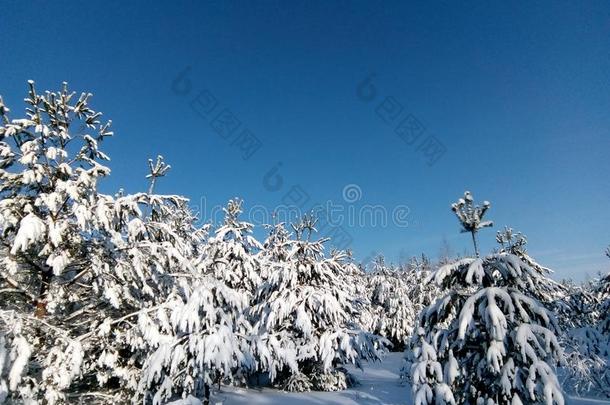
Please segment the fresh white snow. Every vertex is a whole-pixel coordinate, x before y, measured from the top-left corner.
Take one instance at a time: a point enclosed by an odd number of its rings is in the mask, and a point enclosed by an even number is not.
[[[351,405],[355,404],[370,405],[411,405],[413,402],[410,385],[399,382],[400,369],[403,364],[403,353],[389,353],[383,362],[366,363],[363,371],[349,366],[350,371],[360,380],[360,386],[337,392],[320,392],[292,393],[268,388],[260,389],[223,386],[220,391],[214,390],[211,400],[211,404],[218,405],[294,405],[317,404]],[[566,405],[591,405],[610,404],[610,400],[586,399],[566,396]]]
[[[358,404],[412,404],[411,391],[408,385],[400,383],[399,374],[403,359],[403,353],[391,353],[381,362],[366,363],[363,371],[353,367],[347,367],[360,382],[359,386],[342,391],[334,392],[320,392],[290,393],[268,388],[260,389],[251,389],[223,386],[220,392],[213,392],[211,404],[221,405],[254,405],[259,404],[274,405],[286,404],[290,405],[313,404],[339,404],[343,405]]]

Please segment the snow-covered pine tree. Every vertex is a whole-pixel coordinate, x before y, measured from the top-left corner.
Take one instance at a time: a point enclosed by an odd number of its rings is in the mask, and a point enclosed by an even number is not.
[[[354,293],[357,287],[359,290],[359,294],[355,294],[360,300],[362,308],[360,312],[360,317],[358,322],[364,330],[373,333],[378,323],[382,309],[379,305],[374,305],[372,301],[374,290],[372,279],[378,271],[385,267],[385,258],[381,255],[377,255],[367,264],[361,263],[358,270],[361,272],[361,283],[358,287],[354,286],[352,293]],[[367,266],[371,269],[367,271]],[[352,281],[348,280],[348,284]]]
[[[528,254],[527,249],[527,237],[520,232],[515,232],[511,227],[505,227],[502,231],[498,231],[496,235],[496,240],[501,246],[499,252],[512,254],[518,257],[536,272],[530,281],[535,284],[530,290],[538,294],[534,297],[546,306],[551,311],[557,314],[562,311],[565,304],[564,298],[568,292],[563,285],[551,279],[550,275],[554,272],[549,268],[541,265]]]
[[[466,258],[442,267],[434,273],[433,279],[449,292],[427,308],[420,316],[418,333],[414,338],[411,373],[415,404],[519,404],[526,403],[563,404],[563,396],[553,365],[560,361],[562,351],[555,333],[557,327],[553,315],[533,297],[545,295],[538,288],[540,284],[534,281],[543,277],[538,271],[513,253],[496,253],[483,258]]]
[[[409,286],[408,290],[408,296],[413,306],[414,313],[418,315],[429,305],[442,296],[442,292],[439,286],[429,281],[430,276],[435,269],[439,269],[437,265],[432,265],[423,254],[421,260],[414,256],[406,265],[403,265],[399,274],[405,284]]]
[[[311,241],[316,221],[306,216],[294,229],[296,240],[284,240],[283,244],[289,252],[285,259],[266,264],[269,268],[269,276],[259,289],[253,313],[257,320],[255,327],[256,335],[253,339],[254,352],[260,370],[269,374],[271,381],[289,391],[324,390],[337,390],[346,388],[349,381],[346,372],[340,366],[349,363],[360,365],[363,359],[379,359],[383,351],[383,341],[360,329],[352,320],[357,318],[354,307],[354,299],[348,294],[349,290],[341,276],[343,256],[337,255],[325,258],[323,252],[323,240]]]
[[[371,294],[368,275],[363,265],[354,261],[352,250],[343,251],[332,249],[329,256],[337,258],[338,262],[342,263],[342,267],[339,271],[339,275],[344,280],[340,283],[348,288],[348,293],[352,298],[353,306],[356,316],[353,322],[365,331],[372,332],[372,325],[376,322],[377,318],[373,307],[370,301]]]
[[[605,275],[601,275],[597,284],[593,289],[593,293],[595,296],[598,303],[598,310],[600,327],[604,333],[610,334],[610,272]],[[605,255],[610,259],[610,245],[605,251]]]
[[[189,280],[184,279],[166,299],[162,305],[140,313],[137,318],[138,327],[133,329],[133,333],[127,335],[135,348],[149,354],[144,360],[140,379],[138,380],[137,397],[146,403],[162,404],[173,398],[193,396],[205,399],[205,403],[209,402],[211,385],[222,380],[229,382],[245,377],[254,363],[250,355],[248,337],[250,326],[244,314],[249,304],[245,294],[230,288],[220,281],[209,275],[195,275]]]
[[[155,403],[162,403],[177,394],[184,396],[199,395],[209,399],[211,385],[222,381],[231,382],[236,379],[243,380],[250,372],[254,364],[250,352],[249,339],[251,328],[247,315],[255,291],[261,282],[260,267],[257,253],[262,247],[251,234],[253,225],[239,220],[242,202],[236,199],[230,201],[224,210],[225,214],[224,224],[216,230],[214,237],[208,238],[206,243],[197,250],[201,255],[194,265],[197,270],[192,274],[186,274],[192,278],[180,284],[180,289],[168,296],[168,304],[154,318],[147,321],[152,327],[154,339],[150,342],[155,353],[146,360],[138,392],[148,392]],[[151,170],[162,166],[158,160],[156,165],[151,164]],[[158,336],[165,336],[161,342]]]
[[[97,398],[106,401],[125,401],[133,397],[167,399],[169,394],[187,394],[212,375],[231,369],[246,357],[227,342],[236,341],[236,330],[245,305],[241,295],[200,273],[195,262],[206,230],[195,227],[186,199],[176,196],[160,196],[149,193],[110,196],[97,193],[97,180],[110,172],[99,162],[108,159],[98,148],[102,140],[111,134],[108,124],[99,123],[100,114],[88,106],[90,94],[83,94],[76,100],[65,84],[61,91],[38,94],[31,81],[26,119],[9,119],[7,107],[0,102],[0,278],[0,352],[10,356],[0,355],[0,399],[14,401],[43,400],[50,404],[67,401],[74,397]],[[166,357],[161,345],[172,340],[174,350],[192,342],[182,357]],[[205,345],[207,351],[200,350],[204,337],[220,343]],[[84,133],[72,130],[84,122]]]
[[[262,282],[260,266],[257,253],[262,249],[262,245],[252,236],[253,224],[239,220],[242,209],[242,200],[234,199],[228,202],[227,207],[223,209],[225,216],[223,225],[216,230],[214,237],[209,238],[201,265],[203,271],[211,273],[219,280],[223,281],[228,287],[239,290],[247,294],[247,299],[251,300],[256,290]]]
[[[598,302],[599,326],[602,332],[610,337],[610,273],[600,278],[598,285],[595,289],[594,293]],[[610,259],[610,246],[605,250],[605,255]]]
[[[101,115],[88,107],[89,94],[82,94],[75,102],[73,93],[69,93],[66,83],[58,93],[37,94],[33,81],[30,81],[25,119],[10,119],[8,115],[9,109],[0,102],[0,113],[3,124],[0,128],[0,227],[2,231],[2,264],[0,275],[3,284],[12,288],[6,299],[21,308],[35,304],[37,317],[44,317],[50,308],[57,304],[47,292],[56,284],[54,280],[67,273],[73,276],[74,264],[91,242],[81,236],[98,199],[95,192],[98,179],[109,174],[110,170],[99,162],[109,158],[98,149],[98,144],[106,137],[113,134],[109,130],[110,122],[102,125],[98,120]],[[84,121],[88,132],[95,134],[74,135],[69,130],[74,121]]]
[[[443,265],[447,264],[451,262],[454,255],[453,256],[453,251],[446,237],[443,237],[439,250],[438,259],[439,265]]]
[[[418,319],[421,313],[430,305],[443,296],[444,291],[436,283],[429,281],[434,270],[437,266],[433,265],[426,260],[422,260],[416,257],[412,257],[408,263],[402,265],[400,276],[405,284],[409,287],[407,291],[410,300],[413,306],[413,312],[417,315],[413,323],[413,328],[408,345],[405,350],[405,357],[403,366],[400,372],[400,378],[408,384],[412,384],[411,369],[413,358],[411,350],[418,345],[421,344],[419,336],[423,333],[423,329],[419,326]],[[431,355],[433,353],[427,352]]]
[[[258,253],[258,258],[265,281],[260,285],[253,300],[254,304],[248,311],[249,318],[254,326],[254,334],[252,338],[252,352],[257,366],[253,371],[259,383],[261,374],[266,375],[271,382],[276,382],[291,372],[295,372],[299,369],[296,360],[296,346],[290,335],[284,331],[276,333],[264,330],[265,327],[261,325],[261,319],[269,314],[270,308],[268,308],[269,302],[265,301],[272,294],[270,279],[288,267],[291,260],[293,241],[290,233],[285,227],[285,223],[278,223],[270,227],[269,234],[263,245],[263,249]]]
[[[574,285],[568,285],[569,289],[565,299],[565,309],[561,313],[561,318],[568,327],[563,337],[566,348],[566,359],[565,363],[566,375],[564,381],[568,389],[579,394],[594,395],[598,397],[610,398],[610,319],[609,315],[610,307],[610,274],[580,286]],[[605,252],[610,259],[610,248]]]
[[[222,379],[232,381],[236,376],[243,376],[251,363],[247,338],[251,328],[243,314],[249,303],[247,295],[226,285],[222,280],[217,280],[204,268],[207,228],[194,227],[196,218],[186,204],[186,200],[173,197],[182,203],[168,209],[162,202],[164,197],[151,194],[160,167],[164,175],[168,168],[159,156],[156,165],[151,165],[151,185],[147,195],[150,215],[145,218],[144,229],[134,225],[135,234],[141,235],[143,243],[129,257],[140,255],[135,263],[145,263],[169,252],[167,259],[154,265],[165,270],[163,289],[158,290],[158,300],[136,313],[131,326],[114,332],[114,338],[127,345],[131,358],[137,360],[133,374],[124,384],[134,393],[134,397],[147,403],[160,404],[176,397],[200,396],[208,402],[211,384]],[[103,362],[112,364],[117,357],[115,353],[107,352],[102,356]],[[121,377],[127,376],[124,369],[119,368]]]
[[[461,198],[455,203],[453,203],[451,207],[461,224],[463,233],[469,232],[471,235],[476,256],[479,257],[479,252],[476,235],[480,229],[493,226],[493,221],[483,221],[483,217],[491,205],[488,201],[484,201],[482,207],[475,205],[472,195],[469,191],[466,191],[463,198]]]
[[[557,316],[559,328],[558,333],[560,344],[564,349],[564,355],[562,379],[562,386],[565,390],[580,394],[610,396],[610,370],[608,365],[609,343],[597,325],[598,314],[605,311],[596,311],[596,302],[595,295],[591,291],[592,285],[587,286],[577,285],[572,282],[559,283],[547,277],[553,271],[536,262],[527,252],[527,238],[521,232],[514,232],[511,228],[505,227],[505,229],[497,232],[496,240],[501,246],[500,252],[510,253],[517,256],[536,271],[536,277],[532,278],[534,297],[544,305]]]
[[[371,276],[369,281],[371,294],[370,300],[375,318],[370,330],[374,333],[388,339],[392,344],[392,351],[403,351],[411,336],[416,318],[415,308],[409,297],[412,286],[408,286],[397,268],[386,265],[382,256],[375,259]]]
[[[533,297],[538,293],[531,290],[531,279],[538,276],[536,271],[516,256],[508,253],[499,253],[482,258],[472,259],[463,259],[456,263],[442,267],[434,275],[435,281],[450,290],[448,294],[426,309],[419,320],[425,336],[419,335],[431,348],[425,349],[421,342],[414,352],[415,361],[412,368],[413,386],[418,404],[441,403],[475,403],[479,399],[483,399],[485,404],[505,404],[528,403],[563,404],[563,396],[553,367],[561,358],[561,349],[555,333],[556,325],[552,314]],[[436,353],[438,361],[443,366],[443,372],[439,374],[437,367],[430,367],[431,351]]]
[[[565,351],[562,378],[562,385],[565,390],[580,395],[610,398],[610,342],[601,325],[595,321],[597,311],[595,297],[587,285],[577,285],[564,283],[567,293],[563,300],[564,304],[559,313],[559,320],[562,327],[560,342]]]
[[[290,254],[291,244],[291,237],[290,233],[286,228],[284,222],[280,222],[274,225],[265,225],[265,227],[269,233],[257,255],[257,260],[260,265],[261,279],[266,280],[271,269],[279,263],[284,263],[287,261]]]
[[[65,83],[59,92],[37,93],[34,83],[30,80],[25,119],[10,119],[8,108],[0,101],[0,256],[0,330],[4,331],[4,345],[16,353],[17,362],[12,363],[8,385],[0,384],[1,397],[18,400],[44,398],[49,404],[63,399],[63,393],[80,375],[83,362],[83,342],[79,335],[88,328],[75,320],[77,314],[88,311],[92,292],[104,294],[104,285],[94,283],[111,254],[108,250],[105,236],[99,230],[100,225],[110,225],[101,220],[97,209],[100,199],[96,191],[97,180],[109,174],[109,169],[99,162],[109,159],[99,148],[99,143],[111,135],[110,122],[103,124],[99,121],[101,114],[87,106],[91,95],[83,93],[76,99]],[[75,133],[71,130],[81,121],[86,133]]]

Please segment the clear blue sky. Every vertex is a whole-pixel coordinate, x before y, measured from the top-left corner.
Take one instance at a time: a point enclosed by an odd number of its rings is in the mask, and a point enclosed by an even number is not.
[[[128,191],[145,190],[146,159],[161,152],[174,167],[169,177],[161,181],[158,192],[185,194],[197,202],[204,196],[209,207],[239,195],[247,205],[276,206],[292,185],[299,184],[313,201],[342,200],[342,190],[346,184],[357,184],[363,192],[358,204],[409,205],[410,227],[348,227],[358,259],[375,251],[385,253],[390,260],[423,251],[435,257],[444,236],[458,253],[471,248],[468,236],[462,234],[448,206],[468,188],[478,200],[490,199],[495,227],[480,234],[484,252],[494,247],[494,231],[507,224],[528,234],[531,254],[556,270],[557,276],[581,279],[610,267],[602,251],[610,242],[610,2],[564,2],[422,3],[390,2],[246,2],[94,2],[3,2],[0,11],[0,92],[15,112],[22,111],[27,79],[34,79],[40,88],[57,88],[65,79],[74,90],[94,92],[93,105],[114,121],[116,137],[107,141],[104,150],[111,155],[113,175],[102,186],[107,193],[123,187]],[[263,145],[249,160],[242,159],[237,146],[217,135],[211,124],[188,105],[191,98],[205,89],[217,99],[217,111],[227,108]],[[422,137],[434,135],[447,150],[435,165],[429,166],[421,150],[404,142],[375,110],[389,96],[402,105],[401,117],[411,114],[427,129]],[[263,176],[279,161],[284,188],[274,192],[264,188]],[[172,92],[172,81],[189,65],[192,91],[184,97]],[[357,96],[358,85],[372,73],[376,97],[367,102]]]

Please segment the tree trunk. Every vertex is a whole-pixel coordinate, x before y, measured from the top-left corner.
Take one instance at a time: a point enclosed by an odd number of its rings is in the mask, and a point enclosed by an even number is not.
[[[47,291],[53,275],[50,269],[45,269],[47,270],[43,270],[41,280],[41,285],[38,298],[36,301],[35,317],[40,318],[44,318],[46,315],[46,297]]]
[[[472,230],[474,231],[471,231],[472,238],[474,246],[475,252],[475,254],[477,258],[480,257],[477,243],[476,236],[476,231]]]
[[[205,405],[209,405],[210,403],[210,387],[206,382],[204,385],[204,399],[203,404]]]

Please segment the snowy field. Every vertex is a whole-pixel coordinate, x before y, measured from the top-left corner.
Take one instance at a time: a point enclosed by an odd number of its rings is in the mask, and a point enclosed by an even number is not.
[[[270,389],[248,389],[224,386],[220,392],[215,392],[212,398],[212,403],[218,405],[294,405],[317,404],[331,404],[350,405],[354,404],[377,405],[385,404],[392,405],[408,405],[413,403],[410,387],[399,383],[399,373],[402,363],[402,353],[390,353],[382,363],[373,363],[366,366],[364,371],[352,368],[350,371],[358,378],[361,384],[357,387],[338,392],[325,392],[291,393]],[[610,401],[566,397],[566,405],[610,404]]]

